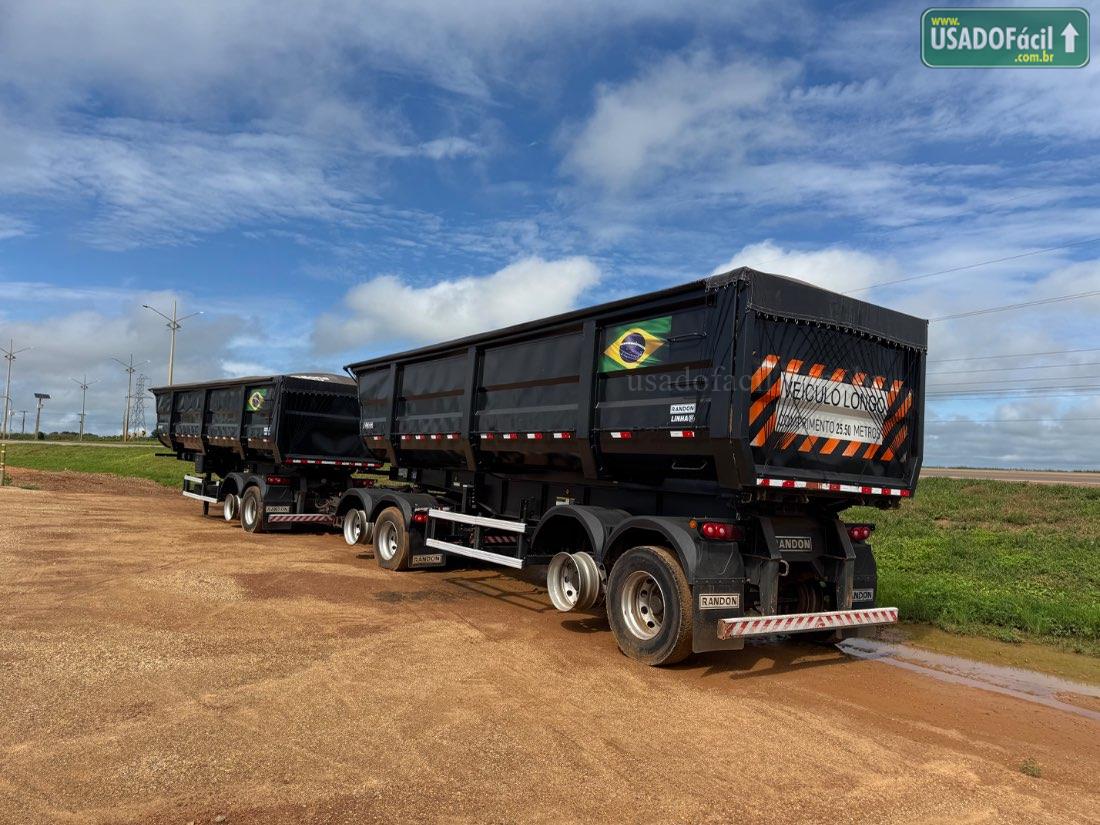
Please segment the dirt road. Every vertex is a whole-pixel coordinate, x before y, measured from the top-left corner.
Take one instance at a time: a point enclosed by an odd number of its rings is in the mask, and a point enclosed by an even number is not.
[[[1011,481],[1019,481],[1044,484],[1064,484],[1093,487],[1100,486],[1100,472],[1077,472],[1025,470],[977,469],[922,467],[921,477],[938,477],[964,479]]]
[[[620,657],[603,617],[558,614],[537,585],[486,568],[388,574],[331,535],[247,535],[152,483],[16,471],[16,480],[41,489],[0,489],[0,822],[227,823],[492,822],[1059,822],[1100,822],[1100,721],[824,649],[786,643],[700,658],[672,669],[649,669]],[[1041,778],[1020,770],[1031,759]]]

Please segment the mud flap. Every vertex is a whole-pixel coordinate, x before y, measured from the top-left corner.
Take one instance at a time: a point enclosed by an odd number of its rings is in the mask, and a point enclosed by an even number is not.
[[[744,592],[744,579],[701,579],[697,578],[692,589],[693,606],[692,611],[693,630],[692,649],[696,653],[725,650],[738,650],[744,647],[744,638],[720,638],[718,632],[721,619],[743,616]]]

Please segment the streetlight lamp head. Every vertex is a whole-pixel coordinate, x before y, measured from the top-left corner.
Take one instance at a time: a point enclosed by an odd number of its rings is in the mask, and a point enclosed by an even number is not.
[[[41,393],[34,393],[34,398],[39,399],[45,400],[51,398],[51,394]]]

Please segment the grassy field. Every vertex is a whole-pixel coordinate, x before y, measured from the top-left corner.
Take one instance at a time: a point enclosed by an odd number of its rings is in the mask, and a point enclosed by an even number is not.
[[[7,444],[7,461],[10,466],[55,471],[69,470],[83,472],[106,473],[119,476],[146,478],[170,487],[179,487],[183,474],[192,466],[172,458],[158,457],[154,454],[166,450],[161,445],[145,444],[138,446],[68,446],[39,442],[20,442]]]
[[[873,540],[879,569],[879,603],[898,606],[904,620],[930,623],[951,632],[975,633],[1012,642],[1027,639],[1053,642],[1078,653],[1100,654],[1100,489],[1068,486],[925,478],[920,484],[917,497],[896,511],[856,509],[845,514],[848,520],[864,519],[878,524]]]
[[[873,540],[879,567],[878,603],[898,606],[905,621],[925,622],[951,632],[975,634],[1008,641],[1030,640],[1054,643],[1066,649],[1100,656],[1100,489],[1093,488],[935,478],[922,480],[917,497],[893,512],[854,508],[845,515],[847,521],[872,521],[878,525]],[[147,478],[175,488],[189,466],[170,458],[154,456],[162,447],[62,446],[22,443],[7,446],[10,465],[47,470],[71,470]]]

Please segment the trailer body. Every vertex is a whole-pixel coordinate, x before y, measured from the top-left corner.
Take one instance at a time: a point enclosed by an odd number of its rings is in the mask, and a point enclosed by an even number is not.
[[[359,395],[360,437],[371,458],[389,463],[421,503],[406,507],[410,566],[432,566],[452,554],[518,567],[550,563],[550,594],[588,601],[592,590],[608,593],[608,613],[621,648],[649,662],[672,661],[684,651],[655,651],[653,640],[624,638],[615,621],[630,623],[614,569],[624,558],[652,583],[641,591],[691,616],[694,651],[736,648],[756,632],[745,618],[813,615],[815,619],[788,623],[791,632],[856,628],[891,620],[889,610],[875,607],[876,572],[867,528],[843,524],[838,514],[856,503],[889,508],[914,493],[921,463],[926,321],[783,277],[742,268],[713,278],[463,339],[351,364]],[[382,510],[374,491],[349,491],[338,508],[371,526]],[[685,576],[691,602],[669,591],[679,584],[661,576],[671,557]]]
[[[223,503],[227,517],[239,516],[252,531],[302,524],[336,526],[335,507],[355,472],[379,466],[367,454],[358,436],[358,418],[355,383],[345,376],[326,374],[290,374],[247,377],[153,388],[157,413],[156,437],[180,459],[195,463],[195,473],[184,475],[183,494],[203,502],[205,512],[210,504]]]

